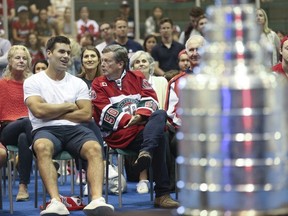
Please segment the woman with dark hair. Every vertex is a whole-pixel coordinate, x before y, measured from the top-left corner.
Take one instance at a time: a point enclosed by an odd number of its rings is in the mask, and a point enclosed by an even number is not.
[[[163,17],[163,9],[161,7],[157,6],[153,8],[152,15],[148,17],[145,21],[145,34],[146,36],[151,34],[156,36],[160,36],[159,30],[160,28],[160,21]]]
[[[80,78],[86,83],[89,89],[90,89],[92,82],[93,81],[95,77],[97,77],[101,75],[101,56],[99,51],[93,46],[90,46],[90,45],[83,48],[80,56],[82,67],[80,74],[77,76]]]
[[[85,47],[82,50],[80,57],[82,68],[78,77],[82,79],[87,85],[91,99],[93,98],[93,95],[91,91],[91,85],[94,79],[95,78],[101,75],[101,58],[100,53],[94,46],[89,45]],[[91,121],[87,123],[82,123],[82,124],[90,129],[95,133],[99,140],[99,142],[103,147],[103,140],[101,135],[100,130],[93,119],[91,119]],[[79,178],[79,176],[82,172],[82,178],[84,183],[86,182],[85,175],[85,171],[83,170],[77,174],[76,184],[80,182]],[[84,195],[88,195],[88,192],[87,183],[84,188]],[[78,169],[78,163],[77,165],[76,163],[77,167]],[[84,166],[85,168],[85,163]]]
[[[143,45],[144,51],[148,52],[150,55],[153,48],[157,43],[158,41],[156,36],[154,35],[147,35],[144,40]]]
[[[188,39],[192,34],[193,29],[197,28],[196,27],[196,23],[198,19],[201,15],[204,15],[205,11],[200,7],[193,7],[190,12],[189,15],[189,23],[185,30],[186,31],[181,32],[178,42],[184,44],[185,44]]]
[[[32,71],[34,75],[35,74],[43,70],[46,70],[48,67],[48,61],[45,59],[40,59],[38,60],[34,63]]]
[[[32,60],[31,64],[34,65],[37,60],[40,60],[45,59],[45,49],[42,45],[41,47],[41,42],[36,33],[30,33],[27,38],[26,45],[27,49],[28,49],[31,56]]]

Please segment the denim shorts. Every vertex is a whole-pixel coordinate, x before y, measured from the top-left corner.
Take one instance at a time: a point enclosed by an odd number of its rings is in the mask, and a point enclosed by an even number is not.
[[[71,126],[66,125],[63,125],[59,126],[49,126],[40,128],[32,132],[33,140],[32,144],[34,144],[36,140],[43,138],[48,139],[54,144],[54,152],[53,157],[57,155],[59,153],[64,150],[70,153],[73,157],[78,158],[80,157],[80,152],[83,145],[85,143],[88,141],[95,141],[99,143],[99,142],[93,131],[88,128],[81,125]]]

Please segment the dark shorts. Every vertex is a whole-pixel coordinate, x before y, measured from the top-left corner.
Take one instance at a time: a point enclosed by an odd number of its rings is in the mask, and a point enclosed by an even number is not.
[[[92,130],[89,129],[81,125],[72,126],[68,126],[67,125],[63,126],[53,126],[43,127],[36,130],[32,132],[33,140],[33,145],[37,139],[44,138],[49,139],[54,145],[54,153],[53,157],[57,155],[60,152],[64,150],[68,152],[75,158],[79,158],[81,149],[84,143],[88,141],[95,141],[99,143],[99,142]]]

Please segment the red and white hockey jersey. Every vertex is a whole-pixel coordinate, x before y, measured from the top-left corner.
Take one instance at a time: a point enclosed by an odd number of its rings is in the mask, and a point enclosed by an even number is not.
[[[181,125],[181,120],[178,114],[177,113],[177,109],[179,105],[179,90],[178,86],[180,78],[186,75],[186,73],[184,72],[180,72],[179,74],[175,76],[169,81],[167,91],[165,105],[165,109],[167,113],[169,123],[174,126],[174,128],[178,129]]]
[[[113,148],[125,148],[135,138],[139,131],[143,129],[144,125],[136,125],[126,128],[123,127],[131,120],[132,115],[139,114],[143,116],[149,117],[154,111],[158,109],[158,102],[156,93],[140,71],[124,71],[121,79],[115,80],[109,80],[104,76],[99,77],[94,80],[92,84],[92,90],[93,116],[97,124],[101,129],[104,140]]]

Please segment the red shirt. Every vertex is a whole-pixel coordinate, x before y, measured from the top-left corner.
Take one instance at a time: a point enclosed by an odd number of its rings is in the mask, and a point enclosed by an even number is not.
[[[7,14],[10,15],[11,15],[11,9],[15,8],[15,4],[14,0],[7,0],[7,11],[8,9]],[[0,0],[0,16],[3,16],[3,1]]]
[[[284,70],[282,66],[282,63],[281,62],[277,64],[272,67],[272,71],[282,74],[287,78],[288,78],[288,77]]]
[[[24,116],[28,116],[28,110],[25,104],[24,103],[23,82],[12,80],[3,79],[3,77],[0,81],[0,87],[1,85],[0,92],[0,120],[9,121],[13,121],[19,118]]]

